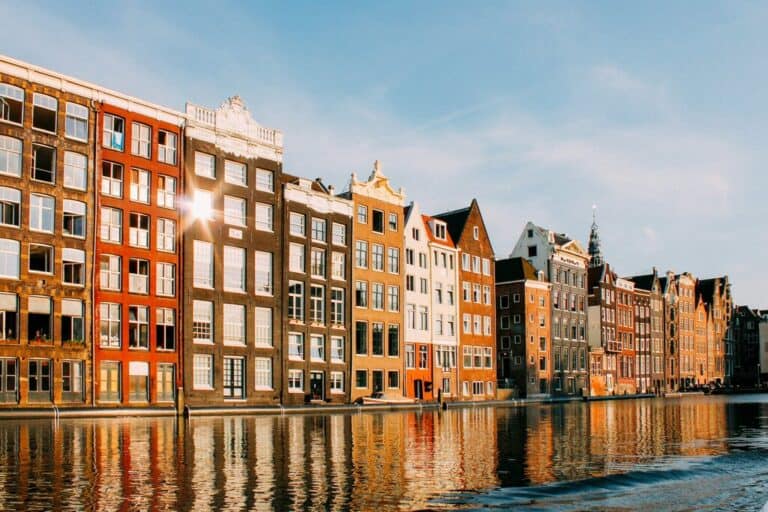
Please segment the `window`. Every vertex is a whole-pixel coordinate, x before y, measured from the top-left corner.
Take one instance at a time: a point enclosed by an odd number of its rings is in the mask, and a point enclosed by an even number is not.
[[[16,189],[5,187],[0,187],[0,224],[7,226],[11,226],[20,227],[20,222],[21,196],[21,192]]]
[[[325,291],[323,286],[312,285],[310,292],[310,321],[314,323],[323,324],[325,323],[325,297],[324,295]]]
[[[482,319],[480,315],[473,315],[473,334],[478,335],[482,334],[481,327],[481,325]]]
[[[409,291],[414,291],[415,289],[415,282],[414,284],[415,277],[412,275],[406,275],[406,290]]]
[[[224,165],[225,182],[242,186],[247,186],[247,173],[245,164],[228,160],[225,160]]]
[[[51,147],[33,144],[33,153],[32,176],[33,180],[39,181],[51,184],[55,183],[56,159],[56,150]]]
[[[314,277],[325,278],[325,250],[321,249],[311,249],[311,263],[310,267],[311,275]]]
[[[373,270],[382,271],[384,270],[384,246],[377,244],[373,244],[371,254],[371,265]]]
[[[288,288],[288,318],[293,320],[302,321],[304,320],[304,284],[296,281],[290,281]]]
[[[112,361],[101,361],[100,366],[99,387],[100,391],[99,396],[99,400],[103,402],[119,402],[121,399],[121,376],[120,363]]]
[[[255,360],[255,390],[271,390],[273,386],[272,361],[270,358],[265,358],[257,357]]]
[[[399,372],[395,371],[388,371],[387,375],[388,377],[388,388],[398,388],[399,386]]]
[[[151,158],[151,129],[149,126],[136,122],[132,122],[132,135],[131,150],[132,154],[146,158]]]
[[[102,303],[99,305],[100,323],[100,346],[106,348],[120,348],[121,344],[121,311],[120,304],[110,303]]]
[[[367,207],[363,205],[359,205],[357,211],[357,220],[358,222],[363,224],[367,224],[368,220],[368,212]]]
[[[367,334],[368,326],[367,322],[363,321],[357,321],[355,324],[355,353],[359,355],[363,355],[367,354],[368,350],[368,341]]]
[[[471,258],[469,254],[463,252],[462,257],[462,270],[465,271],[470,271],[471,269]]]
[[[331,324],[336,325],[344,325],[344,315],[345,311],[344,296],[344,289],[340,288],[331,288]]]
[[[367,292],[368,284],[366,281],[356,281],[355,286],[355,304],[357,307],[361,307],[365,308],[368,307],[368,290]]]
[[[173,402],[175,398],[175,390],[176,386],[175,377],[175,366],[172,364],[161,363],[157,365],[157,382],[156,386],[157,392],[157,402]]]
[[[149,308],[144,306],[128,306],[129,318],[129,348],[134,348],[149,349]]]
[[[176,189],[176,178],[161,175],[158,176],[157,191],[157,206],[170,209],[175,209]]]
[[[332,371],[330,374],[330,392],[333,394],[339,394],[344,392],[344,376],[343,372]]]
[[[175,326],[175,310],[168,308],[156,308],[156,346],[158,350],[175,350],[176,333]]]
[[[533,245],[534,246],[529,246],[527,247],[528,253],[528,257],[531,258],[537,257],[537,246]]]
[[[491,275],[490,266],[490,260],[486,258],[482,258],[482,271],[483,275],[489,276]]]
[[[245,346],[246,342],[245,323],[245,306],[238,304],[223,304],[223,341],[224,345],[237,346]]]
[[[269,308],[259,307],[255,307],[255,346],[273,346],[272,333],[272,310]]]
[[[446,225],[441,223],[435,223],[435,234],[436,238],[443,240],[447,239],[446,238]]]
[[[502,329],[509,329],[510,327],[510,317],[507,315],[503,315],[499,317],[499,319],[500,325],[498,326]]]
[[[373,322],[372,325],[372,355],[384,355],[384,323]]]
[[[106,161],[102,162],[101,193],[104,195],[115,197],[122,197],[123,175],[123,166],[117,163]]]
[[[399,273],[399,252],[398,248],[390,247],[388,250],[388,270],[390,273],[397,274]]]
[[[85,285],[85,251],[71,248],[62,248],[62,265],[63,269],[62,282],[65,284],[69,284],[81,286]]]
[[[177,135],[173,133],[163,130],[158,130],[158,161],[172,165],[176,165],[177,141]]]
[[[20,244],[17,240],[0,239],[0,277],[5,278],[19,279]]]
[[[323,335],[311,335],[310,338],[311,347],[310,348],[310,356],[313,361],[325,361],[325,340]]]
[[[169,263],[158,262],[156,266],[156,293],[158,296],[175,297],[175,264]]]
[[[193,245],[193,284],[195,287],[208,288],[212,288],[214,279],[213,252],[213,245],[208,242],[198,240],[194,240]]]
[[[124,120],[120,117],[109,114],[104,114],[103,123],[103,131],[102,142],[103,146],[113,150],[122,151],[124,150]]]
[[[28,363],[29,401],[50,401],[51,385],[51,361],[47,359],[30,359]]]
[[[346,275],[345,264],[345,253],[335,252],[332,255],[332,278],[339,280],[345,280]]]
[[[18,333],[18,302],[17,295],[12,293],[0,293],[0,339],[5,340],[16,340]]]
[[[423,345],[419,347],[419,362],[418,367],[421,369],[426,369],[428,365],[428,351],[427,347]]]
[[[246,261],[246,249],[237,247],[224,246],[223,250],[224,266],[224,281],[223,286],[226,291],[236,291],[245,292],[246,282],[245,269]]]
[[[225,399],[239,399],[244,397],[245,377],[245,359],[241,357],[237,357],[225,356],[223,360],[223,395]]]
[[[192,327],[193,343],[213,344],[213,303],[209,301],[193,300],[193,323]]]
[[[372,283],[371,304],[371,308],[378,310],[384,310],[384,285],[381,283]]]
[[[428,311],[428,307],[424,306],[419,306],[419,329],[426,332],[429,328]]]
[[[260,191],[269,192],[274,192],[274,174],[272,171],[261,169],[256,169],[256,189]]]
[[[372,225],[372,230],[377,233],[384,233],[384,212],[377,210],[373,210],[372,213],[373,220]]]
[[[332,226],[332,243],[335,245],[346,246],[346,226],[342,224],[336,223],[334,222]]]
[[[157,221],[157,240],[156,242],[158,251],[168,252],[172,253],[175,252],[175,245],[176,241],[175,234],[175,227],[176,229],[175,221],[168,219],[159,218]]]
[[[82,401],[83,395],[83,361],[66,360],[62,362],[62,385],[63,399],[67,401]]]
[[[388,345],[387,352],[389,356],[395,357],[399,356],[399,325],[393,324],[388,325]]]
[[[289,226],[290,234],[296,236],[304,237],[306,228],[305,223],[306,219],[304,215],[299,213],[291,212],[289,216]]]
[[[121,287],[121,257],[119,256],[105,254],[100,256],[100,287],[105,290],[120,291]]]
[[[304,356],[304,335],[301,333],[288,333],[288,351],[289,359],[298,360],[303,360]]]
[[[486,337],[491,335],[491,317],[489,316],[484,316],[483,319],[483,333]]]
[[[273,290],[272,277],[272,253],[259,251],[255,251],[255,278],[256,282],[255,293],[258,295],[271,295]]]
[[[355,370],[355,384],[357,388],[368,388],[368,375],[366,370]]]
[[[326,242],[326,221],[323,219],[312,218],[311,222],[312,230],[311,232],[312,240],[320,242]]]
[[[388,310],[392,312],[397,312],[400,310],[399,305],[399,286],[388,286],[387,294],[388,298]]]
[[[388,218],[388,225],[390,230],[393,231],[397,231],[398,227],[398,218],[396,213],[389,213]]]
[[[58,102],[56,98],[38,93],[33,93],[33,115],[32,126],[37,129],[49,132],[55,133],[57,126],[57,114]]]
[[[479,228],[478,226],[474,226],[473,229],[473,236],[474,240],[479,240]]]
[[[10,175],[17,177],[21,177],[22,159],[22,142],[17,139],[5,136],[0,136],[0,174]],[[0,101],[0,111],[4,106]],[[3,85],[0,83],[0,91]]]
[[[332,362],[343,362],[344,358],[345,348],[344,337],[338,336],[331,336],[331,344],[330,348],[331,352],[330,357]]]
[[[38,231],[53,233],[55,204],[53,197],[31,194],[30,199],[30,229]]]
[[[149,293],[149,261],[143,259],[131,258],[129,261],[129,287],[128,292],[133,293],[145,294]]]
[[[195,354],[193,358],[193,389],[213,389],[213,356],[208,354]]]
[[[149,241],[150,237],[149,226],[150,217],[148,215],[136,213],[129,213],[129,245],[136,247],[149,248]]]
[[[473,366],[476,368],[483,368],[483,347],[473,347]]]
[[[202,189],[196,189],[194,192],[194,206],[196,210],[196,218],[204,220],[211,220],[214,218],[213,201],[213,196],[211,191]]]
[[[303,393],[304,384],[303,383],[304,378],[304,374],[302,370],[292,369],[288,369],[288,391],[294,393]]]
[[[63,235],[80,238],[85,238],[86,222],[86,206],[83,202],[66,199],[63,200]]]
[[[54,251],[52,246],[37,244],[29,244],[29,271],[32,272],[48,273],[49,274],[53,273],[54,255]]]
[[[415,347],[411,344],[407,344],[405,348],[406,349],[405,354],[405,366],[407,369],[411,369],[415,368]]]
[[[87,160],[85,155],[72,152],[64,151],[64,187],[80,190],[87,190]]]
[[[472,270],[473,272],[478,274],[481,272],[480,263],[480,258],[477,256],[472,256]]]
[[[83,343],[84,339],[83,308],[83,301],[72,299],[62,299],[61,310],[61,327],[62,331],[61,336],[63,341]]]
[[[24,89],[7,84],[0,83],[0,120],[22,125],[23,116],[24,98]]]
[[[130,200],[143,203],[149,203],[150,191],[150,175],[148,171],[133,168],[130,173]]]
[[[289,248],[289,270],[292,272],[296,272],[303,273],[305,270],[305,248],[303,244],[290,243]]]
[[[100,237],[102,241],[117,243],[122,243],[122,210],[108,207],[101,207],[100,230]]]
[[[368,256],[368,245],[366,241],[356,241],[355,251],[356,261],[356,266],[359,268],[367,268]]]
[[[273,210],[272,205],[260,203],[256,203],[255,208],[255,227],[257,230],[268,231],[273,231]]]

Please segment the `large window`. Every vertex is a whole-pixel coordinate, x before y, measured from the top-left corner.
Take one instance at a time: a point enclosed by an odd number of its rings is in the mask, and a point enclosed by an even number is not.
[[[58,102],[56,98],[46,95],[38,93],[33,93],[33,117],[32,124],[33,128],[48,132],[55,133],[57,128],[57,116]]]
[[[245,359],[241,357],[237,357],[225,356],[223,362],[223,394],[225,399],[239,399],[244,397],[245,379]]]
[[[288,333],[288,354],[290,359],[303,360],[304,356],[304,335],[301,333]]]
[[[0,339],[5,340],[17,340],[18,332],[18,299],[16,294],[12,293],[0,293]]]
[[[15,358],[0,358],[0,402],[7,403],[12,403],[17,402],[18,378],[18,360]]]
[[[84,141],[88,141],[88,122],[89,112],[87,107],[75,103],[67,102],[66,105],[65,132],[66,137]]]
[[[292,369],[288,369],[288,391],[294,393],[302,393],[304,389],[304,374],[302,370]]]
[[[255,251],[255,277],[256,283],[255,294],[270,295],[273,293],[272,262],[272,253],[260,251]]]
[[[368,306],[368,283],[365,281],[356,281],[355,286],[355,306],[364,308]]]
[[[224,304],[223,309],[223,341],[225,345],[241,346],[245,346],[246,342],[245,323],[245,306],[240,304]]]
[[[100,287],[107,290],[120,291],[121,287],[121,257],[119,256],[105,254],[100,256]]]
[[[256,169],[256,189],[261,191],[270,192],[274,192],[274,174],[272,171],[261,169]]]
[[[213,245],[209,242],[194,240],[193,245],[193,284],[195,287],[208,288],[213,288],[214,274]]]
[[[103,120],[103,130],[102,143],[104,147],[119,151],[124,151],[125,127],[124,119],[114,115],[109,114],[105,114]]]
[[[368,256],[368,246],[367,242],[363,241],[356,241],[355,246],[355,254],[356,266],[359,268],[367,268]]]
[[[145,294],[149,294],[149,261],[147,260],[135,258],[131,258],[129,261],[129,287],[128,291],[132,293]]]
[[[149,349],[149,308],[144,306],[128,306],[129,320],[129,348]]]
[[[193,324],[192,328],[193,342],[198,343],[213,344],[213,303],[209,301],[193,300]]]
[[[288,288],[288,318],[293,320],[302,321],[304,320],[304,285],[302,282],[290,281]]]
[[[85,251],[71,248],[62,248],[62,262],[63,272],[62,279],[63,283],[82,286],[85,284]]]
[[[330,357],[332,362],[344,362],[345,342],[344,337],[338,336],[332,336],[330,350],[331,350]]]
[[[80,190],[87,190],[87,159],[85,155],[72,152],[64,151],[64,187]]]
[[[246,282],[245,271],[246,249],[237,247],[224,246],[223,250],[224,264],[224,289],[228,291],[245,291]]]
[[[8,84],[0,83],[0,120],[17,124],[22,124],[24,105],[24,90],[20,88]]]
[[[28,269],[30,272],[52,274],[53,273],[54,257],[54,250],[52,246],[40,244],[29,244],[29,257],[28,259],[29,265]]]
[[[338,372],[334,371],[330,373],[330,391],[332,394],[343,393],[344,391],[344,376],[343,372]]]
[[[175,310],[168,308],[157,308],[156,313],[156,346],[158,350],[175,350],[176,331],[175,328]]]
[[[255,390],[270,390],[273,388],[272,361],[270,358],[257,357],[255,360]]]
[[[158,130],[158,161],[172,165],[176,165],[177,143],[177,135],[173,133],[163,130]]]
[[[102,241],[117,243],[122,243],[122,210],[108,207],[101,207],[100,230],[100,237]]]
[[[255,307],[255,337],[254,341],[256,346],[273,346],[272,331],[272,308]]]
[[[68,199],[64,199],[63,204],[63,235],[73,237],[84,238],[86,233],[86,203]]]
[[[7,239],[0,239],[0,278],[4,278],[19,279],[20,246],[19,241]]]
[[[21,192],[16,189],[5,187],[0,187],[0,225],[19,227],[20,225],[21,199]]]
[[[273,231],[273,210],[272,205],[260,203],[256,203],[255,208],[255,226],[257,230],[268,231]]]
[[[130,200],[143,203],[149,203],[150,193],[150,174],[148,171],[134,168],[130,172],[130,185],[129,189],[130,193]]]
[[[103,361],[100,363],[99,384],[99,401],[106,402],[119,402],[121,399],[121,378],[120,363],[112,361]]]
[[[304,273],[305,269],[305,248],[303,244],[290,243],[289,248],[289,271],[293,272]]]
[[[141,403],[149,401],[149,364],[146,362],[131,361],[128,365],[129,373],[129,401]]]
[[[290,234],[296,236],[305,237],[305,216],[299,213],[291,212],[289,218],[289,222]]]
[[[82,401],[84,393],[83,382],[83,361],[71,360],[66,360],[62,362],[62,384],[63,400],[68,401]]]
[[[333,227],[332,240],[333,244],[337,245],[346,246],[346,226],[342,224],[337,223],[333,223]]]
[[[311,275],[314,277],[324,278],[326,273],[325,269],[326,265],[325,254],[325,250],[321,249],[314,249],[314,247],[311,251],[311,266],[310,264]]]
[[[149,228],[150,219],[149,215],[134,213],[130,213],[129,220],[129,243],[131,246],[143,248],[149,248],[150,233]]]
[[[395,274],[399,273],[399,250],[396,248],[388,248],[388,271]]]
[[[0,136],[0,174],[8,175],[17,177],[21,177],[22,161],[22,141],[17,139],[5,136]],[[0,102],[0,110],[2,110],[2,102]],[[3,86],[0,83],[0,88]]]
[[[325,219],[312,218],[311,222],[312,228],[311,236],[314,241],[322,242],[326,242],[326,226],[327,224]]]
[[[380,233],[384,233],[384,212],[377,210],[372,211],[373,224],[372,228],[373,232]]]
[[[176,238],[175,233],[176,229],[176,225],[175,221],[169,219],[159,218],[157,221],[157,250],[160,251],[173,253],[175,250]]]
[[[156,266],[156,294],[159,296],[164,296],[171,297],[175,296],[175,264],[169,263],[158,262]]]
[[[345,254],[338,252],[333,252],[332,255],[332,273],[331,271],[332,278],[340,280],[345,280],[346,276],[345,261]]]
[[[30,194],[30,229],[38,231],[53,233],[54,227],[54,221],[55,201],[53,197],[35,194]]]
[[[372,355],[384,355],[384,326],[382,323],[374,322],[372,325]]]
[[[325,337],[322,335],[318,335],[314,334],[310,336],[311,347],[310,356],[313,361],[325,361]]]
[[[231,225],[245,227],[246,225],[246,200],[243,198],[226,195],[224,197],[224,222]]]
[[[344,325],[344,315],[345,311],[344,296],[344,289],[340,288],[331,288],[331,324],[336,325]]]
[[[200,152],[195,152],[195,174],[199,176],[215,179],[215,159],[213,155]]]
[[[213,356],[208,354],[195,354],[193,358],[193,389],[213,389]]]
[[[373,270],[384,271],[384,246],[377,244],[373,244],[371,254],[371,265]]]
[[[384,285],[381,283],[372,283],[371,303],[371,307],[376,310],[384,310]]]
[[[110,303],[101,303],[99,307],[100,321],[100,346],[108,348],[120,348],[121,344],[121,313],[120,304]]]
[[[56,164],[56,152],[55,148],[41,145],[33,144],[32,180],[53,184],[55,182]]]
[[[225,160],[224,166],[225,178],[225,182],[237,185],[246,186],[247,184],[247,178],[246,165],[242,163],[228,160]]]
[[[368,326],[367,322],[361,321],[356,321],[355,324],[355,353],[359,355],[363,355],[367,354],[368,350],[368,335],[367,337]]]
[[[176,178],[161,175],[158,176],[157,193],[157,206],[170,209],[175,209],[176,189]]]
[[[323,286],[315,285],[311,285],[310,304],[310,320],[312,323],[323,324],[325,323],[325,295],[324,297],[325,290]]]
[[[45,402],[50,401],[51,397],[52,382],[52,365],[50,359],[30,359],[28,365],[28,377],[29,393],[28,397],[30,402]]]
[[[149,126],[136,122],[132,122],[132,129],[131,154],[147,158],[151,158],[151,129]]]
[[[104,195],[115,197],[122,197],[123,183],[123,166],[120,164],[107,161],[102,162],[101,193]]]
[[[399,356],[399,348],[400,344],[399,337],[399,325],[393,324],[388,325],[388,343],[387,352],[389,356],[395,357]]]
[[[173,402],[175,398],[175,390],[176,386],[175,379],[175,366],[172,364],[157,364],[157,381],[156,385],[157,395],[157,402]]]

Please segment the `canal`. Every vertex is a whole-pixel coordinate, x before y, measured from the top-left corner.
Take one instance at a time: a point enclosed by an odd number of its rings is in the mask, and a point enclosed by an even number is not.
[[[580,510],[591,509],[650,510],[759,510],[768,500],[768,394],[726,397],[692,397],[492,408],[482,407],[439,411],[309,415],[174,418],[136,418],[81,420],[0,421],[0,510],[94,509],[99,510],[366,510],[483,509]]]

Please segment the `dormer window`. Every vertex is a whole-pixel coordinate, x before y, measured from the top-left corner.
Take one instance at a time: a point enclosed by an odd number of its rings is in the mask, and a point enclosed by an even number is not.
[[[479,240],[479,232],[480,234],[479,228],[478,226],[474,226],[473,229],[473,236],[474,240]]]
[[[443,224],[436,224],[435,227],[435,234],[436,238],[443,240],[447,239],[446,238],[446,226]]]
[[[527,237],[529,238],[533,238],[533,229],[528,229],[527,232]]]
[[[419,240],[420,236],[420,232],[418,228],[413,228],[412,231],[412,238],[417,241]]]

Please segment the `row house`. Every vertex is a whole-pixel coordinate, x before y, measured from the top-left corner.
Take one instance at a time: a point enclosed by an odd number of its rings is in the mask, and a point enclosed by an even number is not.
[[[761,319],[758,330],[759,340],[759,352],[760,354],[758,362],[758,372],[760,373],[761,385],[768,382],[768,310],[759,310],[758,312]]]
[[[694,385],[696,381],[696,372],[695,368],[696,354],[694,335],[695,331],[695,290],[696,280],[690,273],[684,273],[674,277],[678,284],[678,299],[677,303],[678,321],[679,358],[678,360],[679,376],[676,389],[683,389]]]
[[[521,395],[528,398],[549,396],[552,390],[551,329],[551,284],[544,280],[544,273],[536,270],[526,259],[518,257],[497,260],[495,268],[496,285],[498,376],[499,380],[504,386],[518,389]]]
[[[325,185],[318,179],[313,181],[283,174],[284,215],[282,236],[283,260],[288,264],[283,274],[282,289],[287,290],[282,300],[283,326],[282,362],[283,388],[288,390],[283,399],[283,404],[300,404],[310,401],[316,403],[347,403],[349,398],[350,382],[349,366],[351,331],[351,314],[352,202],[335,195],[333,188]]]
[[[465,208],[436,215],[434,218],[445,223],[448,233],[455,244],[460,262],[456,262],[458,269],[457,284],[461,282],[461,297],[459,301],[458,313],[461,320],[461,329],[459,333],[459,349],[461,362],[458,366],[458,391],[461,400],[487,400],[496,398],[495,338],[496,324],[495,293],[495,262],[493,248],[477,202],[474,198],[470,205]]]
[[[695,353],[694,358],[694,382],[696,386],[701,386],[709,383],[708,362],[708,347],[712,342],[712,335],[713,327],[712,323],[711,312],[702,297],[697,294],[696,296],[694,324],[694,349]]]
[[[665,357],[664,300],[662,295],[661,284],[656,267],[651,274],[628,277],[626,278],[634,283],[635,289],[635,301],[638,307],[637,314],[640,318],[636,325],[636,334],[650,341],[650,348],[639,343],[638,352],[641,357],[647,358],[644,371],[641,362],[638,371],[639,379],[638,383],[641,392],[652,392],[656,394],[662,393],[665,388]],[[642,379],[647,379],[648,383],[644,389]],[[648,311],[639,308],[649,307]]]
[[[634,282],[618,277],[615,282],[616,298],[616,332],[620,347],[617,369],[618,373],[617,384],[617,394],[634,394],[636,390],[635,359],[636,355],[634,317]]]
[[[707,378],[705,383],[722,384],[726,383],[727,351],[727,341],[728,327],[733,309],[731,298],[731,290],[727,275],[713,278],[696,280],[696,293],[697,301],[703,301],[709,318],[708,322],[706,368]]]
[[[754,386],[760,382],[761,375],[760,326],[764,321],[759,311],[753,309],[748,306],[742,305],[734,308],[732,319],[733,341],[734,346],[733,369],[733,384],[739,386]]]
[[[99,95],[93,87],[49,71],[0,56],[0,405],[11,407],[77,407],[91,402],[92,305],[93,237],[93,199],[95,156],[92,142],[97,121],[92,101]]]
[[[529,261],[538,271],[542,271],[552,285],[551,298],[553,371],[552,384],[552,395],[571,396],[589,393],[589,380],[587,364],[588,343],[586,338],[587,326],[587,273],[590,257],[578,241],[567,236],[528,222],[509,257],[521,257]]]
[[[617,278],[609,264],[603,263],[598,253],[594,253],[588,272],[588,341],[590,353],[590,392],[592,396],[614,395],[617,391],[618,383],[619,355],[621,351],[621,344],[618,338],[617,323],[617,298],[615,282]]]
[[[352,378],[350,397],[352,401],[380,393],[392,396],[403,396],[403,344],[401,332],[403,324],[404,314],[401,301],[404,276],[401,260],[404,242],[403,231],[403,220],[405,195],[402,189],[398,190],[393,189],[387,177],[382,173],[380,164],[377,160],[368,181],[359,181],[353,172],[348,191],[341,196],[352,201],[354,216],[352,234],[352,242],[354,246],[354,262],[352,272],[355,299],[352,317],[354,331],[353,352],[351,359]]]
[[[644,394],[653,392],[652,379],[651,380],[652,368],[652,300],[650,290],[639,289],[633,281],[634,291],[633,297],[634,307],[634,332],[636,353],[635,358],[635,392]]]
[[[288,401],[288,394],[306,385],[297,379],[284,387],[282,333],[283,268],[281,238],[284,217],[281,182],[283,145],[281,132],[257,124],[239,97],[234,96],[215,109],[188,104],[184,143],[183,188],[187,192],[183,200],[181,229],[183,233],[182,258],[184,290],[182,305],[184,393],[188,406],[267,405]]]
[[[95,401],[98,406],[174,406],[177,387],[181,386],[178,353],[180,334],[177,324],[180,318],[179,298],[181,291],[178,275],[180,267],[180,251],[178,229],[180,220],[177,193],[180,187],[182,158],[179,150],[184,117],[172,111],[108,94],[97,106],[97,176],[95,190],[96,212],[95,260],[98,266],[98,275],[94,283],[94,324],[97,328],[94,353]]]

